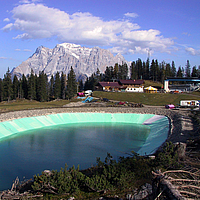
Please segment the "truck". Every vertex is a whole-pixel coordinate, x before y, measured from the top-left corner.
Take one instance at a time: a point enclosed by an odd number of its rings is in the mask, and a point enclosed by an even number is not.
[[[181,100],[180,103],[180,107],[199,107],[199,101],[197,100]]]

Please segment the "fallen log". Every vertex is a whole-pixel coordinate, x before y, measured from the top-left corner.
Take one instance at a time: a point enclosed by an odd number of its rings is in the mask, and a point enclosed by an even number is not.
[[[168,199],[175,200],[185,200],[186,198],[182,196],[180,192],[177,189],[170,181],[166,179],[163,173],[160,172],[162,171],[158,171],[156,172],[152,172],[152,173],[154,176],[153,183],[152,181],[153,191],[153,195],[154,199],[158,197],[156,196],[160,196],[159,195],[162,190],[164,192]]]

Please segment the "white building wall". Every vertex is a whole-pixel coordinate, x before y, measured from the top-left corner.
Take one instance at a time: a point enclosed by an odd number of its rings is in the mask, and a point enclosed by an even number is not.
[[[169,87],[169,81],[166,81],[165,79],[164,84],[164,89],[166,92],[170,92]]]
[[[127,87],[126,90],[126,92],[144,92],[144,91],[143,87],[133,88],[135,87]]]

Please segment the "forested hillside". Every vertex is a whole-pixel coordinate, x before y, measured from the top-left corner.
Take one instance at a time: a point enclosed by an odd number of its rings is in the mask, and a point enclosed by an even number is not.
[[[188,60],[185,68],[179,67],[177,71],[176,69],[174,61],[170,64],[164,62],[158,63],[158,61],[153,59],[150,64],[149,58],[146,62],[139,59],[136,61],[132,61],[130,68],[125,62],[121,65],[117,63],[113,66],[107,66],[105,71],[101,73],[98,68],[90,77],[89,76],[83,84],[83,80],[78,80],[72,66],[69,74],[66,74],[57,72],[55,76],[51,75],[50,82],[47,77],[43,70],[39,75],[34,74],[32,69],[31,74],[26,77],[23,73],[22,78],[18,79],[16,74],[12,80],[10,70],[7,71],[3,79],[0,79],[0,101],[8,101],[12,100],[25,98],[25,99],[41,101],[50,101],[56,99],[71,99],[75,95],[77,91],[89,90],[94,90],[99,81],[116,81],[122,79],[124,80],[129,79],[140,79],[149,80],[162,83],[168,77],[200,77],[200,67],[192,66],[192,71]]]

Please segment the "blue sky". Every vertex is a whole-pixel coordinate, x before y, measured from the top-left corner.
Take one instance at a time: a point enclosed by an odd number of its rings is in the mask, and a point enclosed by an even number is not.
[[[189,59],[191,67],[200,65],[200,0],[8,0],[10,1],[0,0],[0,79],[4,76],[9,66],[10,70],[19,65],[34,53],[37,47],[42,45],[49,48],[54,48],[57,44],[65,42],[78,44],[88,47],[98,46],[102,48],[108,49],[115,54],[120,53],[125,57],[127,61],[134,61],[141,57],[142,61],[147,59],[148,51],[150,54],[150,60],[157,59],[159,63],[163,61],[167,63],[175,62],[176,68],[180,67],[184,67]]]

